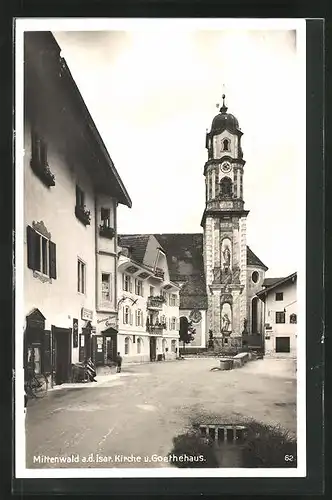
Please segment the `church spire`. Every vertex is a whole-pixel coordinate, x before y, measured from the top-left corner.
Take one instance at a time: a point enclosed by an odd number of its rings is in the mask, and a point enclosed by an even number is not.
[[[228,109],[228,108],[225,104],[225,94],[222,95],[223,102],[222,106],[220,108],[220,113],[226,113]]]

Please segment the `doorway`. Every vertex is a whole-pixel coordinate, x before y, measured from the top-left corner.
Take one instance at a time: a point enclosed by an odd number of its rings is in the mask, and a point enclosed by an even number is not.
[[[55,327],[53,327],[53,335],[55,346],[55,384],[60,385],[70,380],[71,354],[71,329],[66,329]]]
[[[256,297],[255,296],[252,300],[252,324],[251,333],[253,334],[257,334],[258,332],[258,300],[260,300]]]
[[[151,337],[150,340],[150,361],[155,361],[156,359],[156,337]]]
[[[290,351],[290,337],[276,337],[276,353],[289,353]]]

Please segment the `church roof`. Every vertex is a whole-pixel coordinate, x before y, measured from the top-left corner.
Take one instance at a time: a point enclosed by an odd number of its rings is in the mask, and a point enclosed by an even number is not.
[[[266,272],[268,269],[268,268],[257,256],[250,248],[251,247],[247,246],[247,265],[262,267]]]

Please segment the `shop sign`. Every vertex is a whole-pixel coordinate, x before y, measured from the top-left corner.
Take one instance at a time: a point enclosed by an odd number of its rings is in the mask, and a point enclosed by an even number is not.
[[[84,320],[88,321],[92,321],[93,317],[93,311],[85,308],[82,308],[81,311],[81,319]]]

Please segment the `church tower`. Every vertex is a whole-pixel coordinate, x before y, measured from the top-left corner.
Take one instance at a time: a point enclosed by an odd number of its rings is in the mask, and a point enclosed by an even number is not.
[[[212,122],[211,129],[206,135],[206,146],[208,153],[208,159],[204,167],[204,171],[206,190],[205,208],[201,222],[204,232],[203,246],[205,274],[208,298],[208,330],[212,330],[214,338],[221,344],[233,344],[227,339],[241,336],[246,322],[247,301],[246,296],[247,264],[246,219],[249,211],[244,210],[243,189],[244,160],[241,145],[242,134],[237,118],[228,112],[225,103],[225,95],[223,95],[223,104]]]

